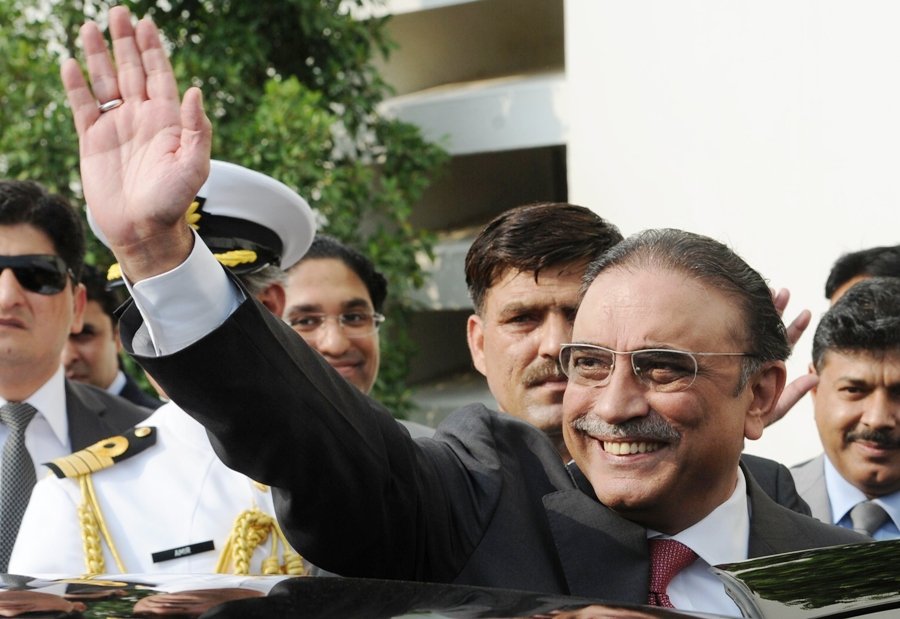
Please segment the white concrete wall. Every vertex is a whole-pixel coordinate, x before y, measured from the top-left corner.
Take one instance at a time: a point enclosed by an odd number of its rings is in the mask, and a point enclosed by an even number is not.
[[[676,227],[703,233],[728,243],[775,286],[788,286],[794,294],[788,317],[803,307],[813,310],[814,323],[827,306],[823,296],[824,281],[834,259],[841,253],[875,245],[900,243],[900,4],[892,1],[783,0],[566,0],[566,63],[570,101],[569,184],[571,201],[592,207],[628,234],[647,227]],[[787,418],[769,429],[761,440],[749,443],[746,450],[794,464],[820,452],[809,401],[806,397]],[[805,371],[810,354],[812,328],[801,340],[789,365],[791,376]]]

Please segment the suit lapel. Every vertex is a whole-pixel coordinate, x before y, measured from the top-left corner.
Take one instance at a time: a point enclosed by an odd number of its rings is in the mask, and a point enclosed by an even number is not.
[[[573,595],[621,600],[636,603],[647,603],[649,562],[645,529],[618,516],[597,501],[592,492],[587,493],[580,488],[547,494],[543,499],[551,530],[568,585],[569,593]],[[587,480],[572,466],[576,483],[580,486]]]
[[[808,504],[813,516],[823,522],[831,524],[832,520],[831,508],[825,483],[824,468],[824,454],[823,454],[790,470],[794,478],[797,491]]]
[[[782,553],[795,548],[797,536],[803,534],[795,528],[792,520],[785,518],[784,511],[786,510],[773,501],[760,487],[746,468],[742,465],[747,487],[748,501],[750,508],[750,531],[748,543],[748,558],[752,558]]]
[[[91,445],[100,438],[117,434],[104,420],[106,409],[102,402],[95,398],[85,389],[81,389],[78,385],[66,380],[65,384],[66,404],[66,411],[68,423],[68,430],[72,451],[77,451]]]

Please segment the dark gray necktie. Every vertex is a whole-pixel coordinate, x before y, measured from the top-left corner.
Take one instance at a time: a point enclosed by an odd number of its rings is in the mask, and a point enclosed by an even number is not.
[[[870,501],[862,501],[853,507],[850,512],[850,517],[854,530],[872,536],[877,529],[888,519],[888,515],[884,509],[879,505]]]
[[[26,403],[10,402],[0,407],[0,421],[8,427],[9,432],[3,447],[0,463],[0,572],[6,572],[9,560],[22,518],[36,480],[34,464],[25,444],[25,433],[27,426],[37,412],[34,407]]]

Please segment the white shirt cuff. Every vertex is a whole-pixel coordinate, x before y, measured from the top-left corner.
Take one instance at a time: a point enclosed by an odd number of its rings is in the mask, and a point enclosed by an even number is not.
[[[230,281],[223,268],[200,238],[194,231],[195,240],[192,252],[184,262],[172,270],[133,284],[126,280],[126,284],[144,321],[133,342],[134,352],[146,356],[162,356],[182,350],[207,335],[219,326],[231,315],[244,299],[242,291]]]

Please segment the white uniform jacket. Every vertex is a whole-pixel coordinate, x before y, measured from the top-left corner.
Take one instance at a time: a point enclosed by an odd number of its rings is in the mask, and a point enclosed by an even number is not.
[[[255,507],[274,519],[271,493],[245,476],[226,467],[215,455],[203,427],[170,401],[140,425],[156,427],[157,442],[144,451],[92,474],[95,493],[111,537],[127,573],[213,573],[239,514]],[[11,573],[35,575],[83,574],[87,571],[78,510],[82,495],[78,479],[50,476],[36,485],[22,524],[9,567]],[[273,534],[253,552],[249,573],[260,574],[261,561],[271,554]],[[102,546],[107,573],[119,571],[105,541]],[[283,550],[279,540],[278,555]]]

